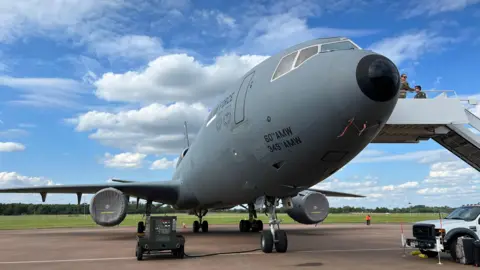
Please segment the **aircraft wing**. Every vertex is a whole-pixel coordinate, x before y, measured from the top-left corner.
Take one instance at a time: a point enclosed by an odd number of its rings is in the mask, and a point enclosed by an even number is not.
[[[137,181],[127,180],[116,179],[112,179],[110,180],[114,182],[125,183],[134,183]]]
[[[317,192],[319,192],[329,197],[349,197],[362,198],[366,197],[366,196],[354,194],[339,192],[324,190],[317,189],[313,188],[310,188],[306,190]]]
[[[177,200],[179,183],[173,181],[139,182],[131,182],[112,183],[100,184],[72,185],[38,186],[30,187],[12,188],[0,189],[0,193],[39,193],[42,195],[42,199],[45,203],[46,194],[51,193],[71,193],[79,195],[84,194],[92,194],[97,192],[102,189],[110,187],[117,189],[129,196],[137,197],[142,199],[169,204]]]

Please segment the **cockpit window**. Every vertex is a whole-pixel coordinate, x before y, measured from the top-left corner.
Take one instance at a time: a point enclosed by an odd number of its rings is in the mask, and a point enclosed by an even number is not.
[[[327,52],[339,50],[353,50],[358,49],[354,44],[349,41],[342,41],[340,42],[339,42],[324,44],[321,45],[321,52]]]
[[[295,64],[295,68],[302,64],[304,62],[318,53],[318,46],[313,46],[301,50],[299,55],[297,59]]]
[[[275,79],[288,72],[293,68],[293,63],[298,52],[299,51],[296,51],[284,57],[280,62],[274,74],[273,79]]]

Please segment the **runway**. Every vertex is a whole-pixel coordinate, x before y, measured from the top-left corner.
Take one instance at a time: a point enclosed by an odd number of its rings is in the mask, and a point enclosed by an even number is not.
[[[308,269],[320,268],[331,269],[386,269],[439,269],[458,269],[463,266],[452,262],[448,254],[442,256],[442,265],[438,265],[438,258],[423,259],[409,255],[411,250],[406,250],[406,257],[400,243],[400,225],[377,225],[367,226],[363,224],[345,225],[335,225],[331,224],[317,226],[283,225],[288,234],[288,252],[281,254],[277,253],[265,254],[259,251],[202,257],[187,257],[182,260],[174,259],[164,255],[157,257],[146,257],[142,262],[135,259],[135,227],[82,229],[55,229],[0,231],[0,270],[41,269],[66,269],[70,270],[81,269],[134,269],[134,267],[173,267],[177,269],[290,269],[298,267]],[[258,249],[260,245],[260,233],[240,233],[237,226],[217,226],[211,225],[208,233],[192,233],[190,227],[178,230],[186,237],[185,253],[191,256],[215,253],[236,252]],[[411,236],[410,225],[404,227],[406,236]]]

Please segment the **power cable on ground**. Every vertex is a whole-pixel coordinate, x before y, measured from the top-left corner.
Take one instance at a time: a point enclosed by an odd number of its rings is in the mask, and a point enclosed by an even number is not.
[[[249,250],[239,251],[223,252],[206,254],[196,255],[189,255],[185,253],[184,252],[185,257],[194,258],[205,257],[218,255],[222,255],[237,254],[248,253],[258,251],[262,249],[258,248],[256,249]]]

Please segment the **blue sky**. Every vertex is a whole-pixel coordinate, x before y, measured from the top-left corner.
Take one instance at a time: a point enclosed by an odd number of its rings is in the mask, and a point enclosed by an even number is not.
[[[102,183],[113,177],[143,181],[156,179],[165,180],[171,177],[175,160],[184,146],[183,120],[189,121],[193,139],[208,111],[228,84],[267,57],[291,45],[314,38],[329,36],[348,36],[361,46],[384,54],[392,59],[402,71],[408,73],[410,84],[421,84],[424,90],[455,90],[459,95],[476,96],[479,91],[478,63],[480,59],[480,29],[475,27],[480,19],[480,0],[449,1],[409,0],[396,3],[382,0],[363,1],[343,0],[297,1],[222,1],[158,0],[154,1],[86,0],[79,1],[26,0],[1,3],[0,16],[4,21],[0,28],[0,187],[43,184]],[[456,205],[475,202],[471,197],[479,194],[474,188],[480,179],[477,172],[433,142],[416,145],[371,145],[350,164],[320,185],[334,190],[356,192],[370,196],[367,200],[331,199],[332,206],[348,204],[367,206],[405,206],[408,201],[416,204],[443,205]],[[40,202],[40,195],[0,195],[0,202]],[[47,202],[75,202],[75,196],[52,195]]]

